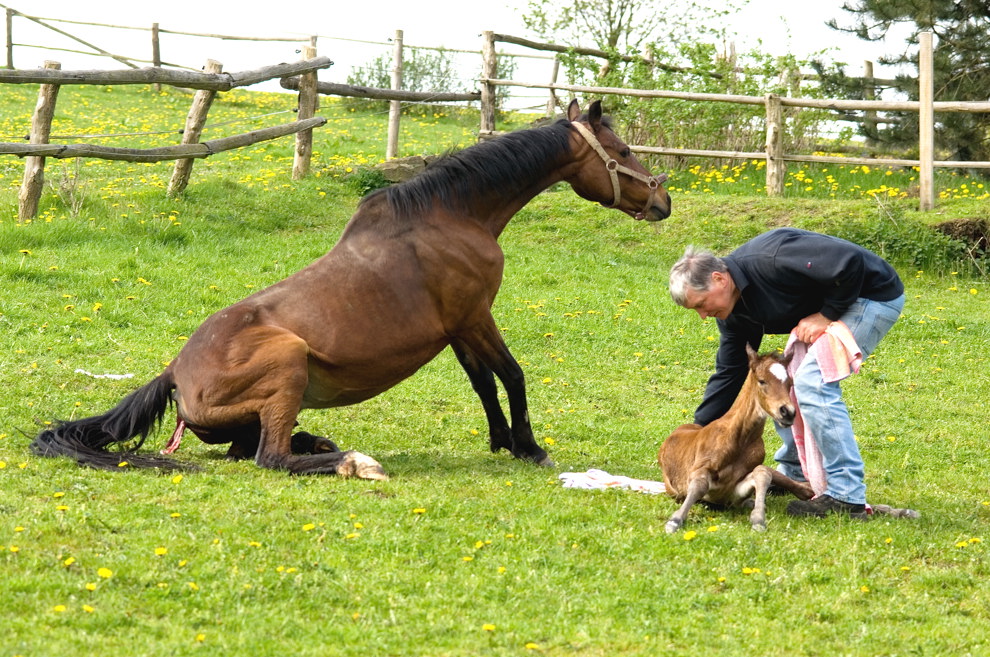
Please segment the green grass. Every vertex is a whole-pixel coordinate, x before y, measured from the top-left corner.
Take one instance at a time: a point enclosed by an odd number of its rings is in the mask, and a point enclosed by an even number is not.
[[[291,139],[197,161],[189,189],[179,200],[164,197],[171,166],[86,161],[61,195],[48,191],[36,221],[16,221],[20,161],[0,159],[0,326],[8,345],[0,354],[3,423],[0,427],[0,605],[6,613],[0,655],[142,655],[666,655],[978,655],[990,652],[985,630],[990,617],[986,412],[989,285],[948,242],[926,238],[928,222],[987,212],[971,198],[944,198],[935,217],[918,215],[910,198],[766,199],[756,194],[674,194],[674,216],[656,227],[583,202],[563,187],[540,196],[515,217],[503,234],[507,275],[493,312],[527,376],[533,430],[558,464],[551,471],[487,452],[485,416],[449,351],[393,390],[359,406],[302,414],[304,427],[378,458],[393,478],[383,483],[292,476],[222,459],[223,450],[187,437],[178,455],[204,468],[178,477],[145,471],[98,472],[30,455],[26,445],[46,421],[100,413],[159,372],[208,314],[306,265],[331,247],[359,200],[348,174],[383,155],[384,118],[341,111],[328,102],[322,112],[336,118],[318,134],[313,177],[291,181]],[[745,514],[695,510],[683,534],[667,536],[662,525],[675,506],[669,499],[621,491],[593,492],[562,489],[557,473],[594,467],[633,477],[659,479],[655,452],[668,432],[692,414],[712,366],[718,329],[668,300],[665,273],[689,242],[725,250],[772,226],[787,224],[858,237],[896,262],[908,288],[905,315],[845,390],[866,464],[870,499],[921,510],[920,521],[795,520],[784,515],[785,499],[770,500],[768,532],[752,533]],[[169,111],[137,127],[182,123],[188,100],[163,103],[135,90],[66,90],[64,111],[104,133],[119,116]],[[471,119],[453,116],[434,120],[414,148],[428,153],[470,142]],[[261,114],[289,100],[245,93],[218,99],[214,119]],[[33,106],[32,93],[0,101],[15,133]],[[120,381],[92,378],[75,370],[135,375]],[[74,215],[66,198],[81,189],[82,205]],[[171,427],[165,427],[146,448],[160,449]]]

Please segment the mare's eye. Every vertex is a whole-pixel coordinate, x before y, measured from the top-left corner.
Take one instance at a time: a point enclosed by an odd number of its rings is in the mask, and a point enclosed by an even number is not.
[[[624,158],[628,158],[631,153],[631,151],[628,147],[623,149],[619,152],[620,157]]]

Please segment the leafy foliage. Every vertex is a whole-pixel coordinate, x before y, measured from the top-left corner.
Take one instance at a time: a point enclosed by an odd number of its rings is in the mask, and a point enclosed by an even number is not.
[[[649,50],[650,64],[643,60],[627,62],[616,56],[603,68],[597,59],[572,53],[562,58],[572,78],[591,84],[637,89],[760,97],[770,94],[815,97],[820,92],[813,86],[801,86],[800,66],[804,63],[790,56],[774,57],[755,51],[740,55],[722,53],[711,43],[692,43],[675,47],[653,44]],[[667,145],[680,148],[746,152],[759,152],[765,148],[765,104],[704,102],[664,98],[643,98],[607,97],[606,105],[632,143],[648,145]],[[812,150],[829,115],[821,110],[787,111],[786,151],[797,152]],[[683,168],[686,161],[678,158],[667,158],[662,161],[663,168]]]

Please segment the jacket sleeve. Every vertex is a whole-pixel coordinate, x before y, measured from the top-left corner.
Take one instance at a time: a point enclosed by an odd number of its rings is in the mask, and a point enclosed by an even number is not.
[[[741,390],[749,371],[745,345],[747,341],[753,348],[758,350],[764,333],[759,328],[746,325],[741,326],[730,320],[726,321],[718,320],[721,335],[719,348],[716,357],[716,369],[707,383],[703,399],[695,412],[695,423],[704,426],[721,417],[729,410]]]

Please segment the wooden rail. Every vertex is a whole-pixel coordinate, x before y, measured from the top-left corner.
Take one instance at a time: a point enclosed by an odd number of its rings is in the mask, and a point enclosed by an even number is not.
[[[494,109],[495,87],[500,86],[546,89],[553,95],[558,91],[643,98],[672,99],[694,102],[723,102],[752,105],[763,105],[766,109],[766,145],[763,153],[742,153],[723,151],[669,148],[640,145],[630,146],[636,153],[741,159],[766,159],[766,187],[768,195],[775,196],[783,193],[787,162],[866,164],[873,166],[912,166],[919,168],[920,206],[921,210],[931,210],[934,206],[935,193],[933,171],[935,167],[978,169],[990,168],[990,161],[934,161],[934,114],[938,112],[990,112],[990,102],[935,102],[931,83],[932,49],[931,32],[920,34],[921,54],[919,61],[921,99],[917,101],[889,101],[788,98],[770,94],[764,97],[651,90],[524,82],[496,78],[494,57],[496,40],[559,52],[560,47],[484,32],[483,40],[483,60],[480,134],[483,138],[494,134]],[[920,112],[919,159],[852,158],[808,155],[789,155],[784,152],[785,125],[782,111],[783,107],[825,109],[839,111],[889,111]],[[592,56],[602,56],[606,53],[582,49]]]
[[[191,172],[193,159],[204,158],[217,153],[292,134],[296,135],[296,148],[292,178],[299,179],[308,173],[312,150],[312,129],[325,124],[327,119],[313,115],[318,107],[315,72],[334,64],[327,57],[316,57],[314,48],[306,47],[303,61],[230,74],[222,73],[222,64],[211,60],[207,63],[205,73],[169,70],[159,68],[106,71],[61,71],[58,62],[46,62],[46,68],[35,71],[0,70],[0,83],[40,83],[38,101],[32,120],[32,126],[28,144],[0,143],[0,153],[25,157],[25,172],[18,198],[18,215],[22,220],[36,216],[44,184],[44,164],[47,157],[61,158],[84,157],[136,162],[176,161],[167,192],[171,197],[186,189]],[[48,144],[59,88],[66,84],[164,84],[198,89],[188,115],[181,145],[147,149],[121,148],[84,144]],[[199,141],[215,93],[288,75],[302,75],[307,82],[299,86],[299,120],[290,123],[205,142]]]

